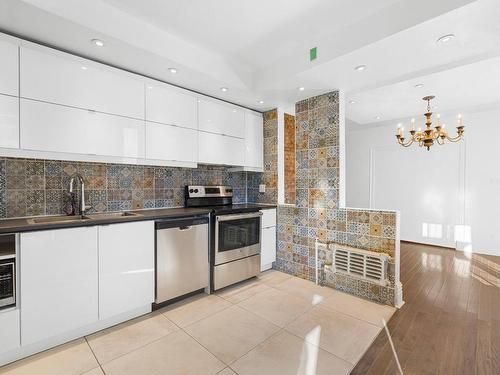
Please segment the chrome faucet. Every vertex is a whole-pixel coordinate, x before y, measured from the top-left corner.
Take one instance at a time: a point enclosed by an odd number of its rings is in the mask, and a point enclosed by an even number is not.
[[[77,178],[80,184],[81,188],[80,187],[79,207],[79,211],[80,215],[84,215],[86,210],[92,207],[85,204],[85,185],[83,177],[79,174],[77,173],[71,178],[70,183],[69,192],[70,194],[74,193],[74,182],[75,178]]]

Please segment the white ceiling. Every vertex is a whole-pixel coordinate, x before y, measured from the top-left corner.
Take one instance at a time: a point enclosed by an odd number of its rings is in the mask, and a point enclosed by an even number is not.
[[[376,0],[254,0],[250,1],[218,0],[1,0],[0,5],[0,29],[156,78],[259,110],[266,110],[279,105],[288,106],[300,99],[335,89],[345,90],[349,100],[355,100],[356,104],[348,105],[347,114],[354,124],[369,124],[379,115],[384,122],[423,113],[426,104],[419,99],[426,94],[436,94],[440,110],[447,111],[475,106],[493,105],[500,92],[500,21],[500,8],[497,0]],[[437,37],[454,32],[457,38],[446,44],[436,43]],[[308,58],[309,48],[318,46],[318,59],[311,63]],[[106,46],[99,49],[89,42],[93,37],[105,40]],[[369,67],[361,73],[352,69],[362,63]],[[179,72],[175,75],[170,74],[167,67],[176,67]],[[424,89],[412,88],[417,83],[425,83]],[[222,86],[230,88],[226,93],[219,90]],[[305,86],[305,91],[297,91],[298,86]]]

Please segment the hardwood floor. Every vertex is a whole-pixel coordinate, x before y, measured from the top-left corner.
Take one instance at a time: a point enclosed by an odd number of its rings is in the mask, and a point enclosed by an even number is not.
[[[500,257],[473,255],[470,259],[462,253],[447,249],[416,244],[402,243],[401,250],[401,278],[403,285],[405,305],[393,315],[388,324],[388,328],[404,374],[482,374],[500,374]],[[400,374],[387,335],[384,330],[378,336],[351,373],[369,375]]]

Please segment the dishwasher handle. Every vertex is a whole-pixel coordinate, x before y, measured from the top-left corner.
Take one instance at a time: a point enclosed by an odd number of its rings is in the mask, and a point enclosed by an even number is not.
[[[179,228],[179,230],[187,230],[193,226],[202,225],[208,225],[209,221],[208,217],[188,217],[172,219],[158,220],[155,223],[155,229],[157,230],[173,228]]]

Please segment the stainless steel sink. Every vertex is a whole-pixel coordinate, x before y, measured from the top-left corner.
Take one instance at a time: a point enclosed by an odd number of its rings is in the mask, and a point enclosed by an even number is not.
[[[84,221],[92,219],[91,218],[87,216],[49,216],[47,217],[43,217],[33,218],[27,219],[28,223],[33,224],[51,223],[68,222],[79,222]]]
[[[123,217],[127,217],[144,216],[142,215],[137,213],[131,212],[112,212],[108,213],[98,213],[86,215],[91,219],[110,219]]]

